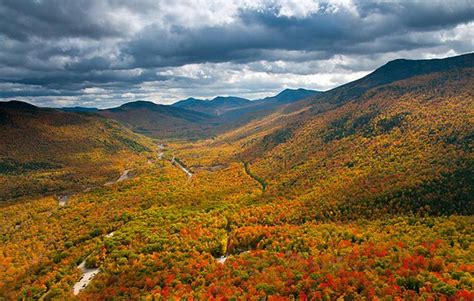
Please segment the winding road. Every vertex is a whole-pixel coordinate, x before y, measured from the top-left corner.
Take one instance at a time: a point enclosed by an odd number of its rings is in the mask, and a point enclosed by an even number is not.
[[[104,186],[108,186],[113,184],[118,183],[125,180],[130,178],[129,173],[132,170],[127,169],[123,171],[119,178],[115,181],[108,182],[104,184]]]
[[[171,163],[177,166],[185,172],[190,179],[193,175],[193,173],[192,173],[185,167],[184,167],[174,156],[171,161]]]
[[[73,287],[73,291],[74,295],[78,295],[92,280],[99,272],[101,268],[85,268],[86,261],[84,259],[78,267],[81,271],[83,275],[79,280]],[[178,167],[185,172],[190,179],[194,174],[186,168],[179,160],[173,156],[171,160],[170,160],[172,164]],[[104,186],[108,186],[125,180],[131,177],[129,175],[130,170],[123,170],[123,172],[117,180],[105,183]],[[163,161],[164,152],[165,148],[163,144],[158,144],[158,158]],[[60,206],[66,205],[69,196],[62,196],[57,198]],[[223,264],[227,258],[224,256],[220,258],[219,257],[218,262]],[[114,235],[114,231],[105,235],[105,237],[111,237]]]
[[[174,155],[170,161],[171,163],[179,168],[185,172],[187,176],[191,179],[193,175],[193,173],[184,166]],[[167,160],[164,158],[164,154],[165,146],[162,144],[158,144],[158,159],[163,160]]]
[[[86,258],[78,267],[81,271],[83,275],[82,276],[79,280],[73,287],[73,291],[74,295],[78,295],[80,291],[81,291],[87,287],[87,286],[94,277],[99,273],[100,269],[101,268],[86,268],[85,263],[86,265]],[[114,235],[115,231],[113,231],[105,235],[105,237],[111,237]]]
[[[74,285],[73,290],[74,295],[78,295],[80,291],[82,291],[90,282],[95,276],[95,275],[99,273],[99,268],[86,268],[85,263],[86,265],[86,260],[85,260],[77,267],[82,271],[83,275],[78,282]]]

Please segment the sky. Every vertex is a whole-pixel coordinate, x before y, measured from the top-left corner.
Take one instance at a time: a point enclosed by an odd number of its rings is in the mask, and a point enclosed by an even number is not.
[[[431,1],[378,1],[340,0],[330,1],[308,0],[136,0],[0,0],[0,100],[22,100],[41,106],[80,106],[106,108],[137,100],[146,100],[166,104],[189,97],[210,98],[219,95],[231,95],[254,99],[272,95],[286,88],[306,88],[324,91],[366,75],[388,61],[399,58],[423,59],[447,57],[474,51],[474,0]]]

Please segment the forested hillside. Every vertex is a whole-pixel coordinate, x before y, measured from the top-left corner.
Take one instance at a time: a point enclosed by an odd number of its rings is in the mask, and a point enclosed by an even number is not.
[[[319,94],[320,92],[302,89],[287,89],[274,96],[252,101],[242,98],[229,96],[227,97],[219,96],[209,100],[190,98],[177,102],[171,105],[159,105],[149,101],[138,101],[126,103],[119,107],[94,111],[105,117],[116,120],[135,132],[156,139],[167,139],[187,141],[214,137],[268,115],[289,104]],[[63,108],[63,110],[72,111],[95,112],[89,108]]]
[[[99,114],[111,119],[117,120],[135,132],[155,138],[173,138],[184,139],[182,138],[194,139],[202,137],[208,132],[212,125],[212,116],[207,114],[177,107],[161,105],[146,101],[138,101],[125,104],[119,107],[100,111]]]
[[[445,71],[416,76],[388,84],[377,85],[358,96],[341,100],[342,104],[334,107],[324,101],[331,102],[335,94],[350,94],[352,87],[330,92],[305,108],[300,115],[283,115],[284,121],[268,123],[269,132],[250,144],[241,155],[242,160],[251,161],[251,168],[267,181],[270,194],[297,197],[305,202],[327,207],[337,219],[361,216],[372,217],[381,212],[401,213],[420,212],[435,214],[459,213],[472,214],[474,209],[473,196],[473,146],[474,140],[473,117],[473,105],[474,67],[459,68],[455,67]],[[326,105],[331,109],[321,110]]]
[[[119,175],[128,164],[132,165],[135,160],[146,161],[144,153],[151,151],[149,139],[138,136],[114,121],[105,119],[95,115],[62,112],[57,110],[40,108],[21,102],[12,101],[0,104],[0,140],[4,142],[0,144],[0,200],[4,201],[18,197],[59,192],[64,193],[69,190],[84,189],[92,185],[105,182]]]
[[[236,109],[247,106],[252,105],[251,101],[243,98],[235,97],[224,97],[220,96],[214,98],[210,100],[206,100],[190,98],[185,100],[179,101],[171,105],[174,107],[178,107],[209,114],[218,115],[222,114],[229,110]]]
[[[1,210],[0,295],[6,299],[75,300],[470,300],[474,299],[473,147],[474,117],[474,54],[442,60],[391,62],[361,79],[306,99],[236,116],[248,116],[237,122],[232,118],[229,130],[210,138],[191,141],[172,139],[151,142],[146,138],[124,130],[120,124],[92,115],[42,110],[42,114],[51,114],[39,128],[55,132],[48,148],[61,153],[82,154],[66,137],[92,142],[83,152],[94,152],[101,161],[122,154],[127,160],[115,164],[128,168],[134,163],[134,177],[72,194],[66,205],[60,206],[54,197],[40,196],[5,206]],[[22,155],[9,155],[19,161],[38,156],[38,163],[53,160],[33,147],[45,141],[30,142]],[[31,116],[38,108],[14,109],[8,116],[29,116],[28,129],[36,129]],[[138,144],[117,142],[110,135],[118,132]],[[118,148],[110,152],[102,149],[104,139]],[[133,116],[137,123],[152,117]],[[66,166],[76,161],[57,161]],[[65,124],[58,121],[73,116]],[[7,134],[17,129],[11,125]]]

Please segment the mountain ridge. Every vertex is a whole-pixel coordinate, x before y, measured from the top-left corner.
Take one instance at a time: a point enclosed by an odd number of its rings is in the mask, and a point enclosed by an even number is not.
[[[38,107],[22,102],[0,102],[0,140],[7,142],[0,145],[0,184],[3,188],[0,192],[0,201],[45,193],[52,193],[63,190],[77,190],[82,188],[86,185],[97,185],[116,173],[119,168],[128,160],[130,164],[139,157],[139,153],[150,151],[150,141],[144,137],[139,136],[127,129],[123,125],[96,114],[89,114],[70,112],[66,112],[56,109]]]
[[[122,123],[134,131],[156,138],[186,138],[184,137],[194,138],[201,137],[203,132],[209,127],[212,116],[204,113],[171,106],[158,104],[148,101],[137,101],[127,103],[115,108],[99,110],[98,114],[108,118],[114,119]]]
[[[282,103],[287,103],[292,102],[296,100],[301,100],[305,98],[318,95],[324,92],[314,90],[310,90],[302,88],[292,89],[288,88],[283,90],[277,94],[273,96],[262,98],[264,99],[254,100],[256,101],[260,101],[265,102],[270,101],[274,101]]]
[[[150,298],[255,299],[336,299],[342,296],[350,299],[419,298],[472,300],[471,265],[474,201],[474,137],[472,124],[474,92],[474,68],[468,64],[462,68],[426,66],[423,73],[413,76],[416,63],[396,62],[377,73],[327,92],[291,103],[245,107],[206,119],[204,123],[218,123],[208,128],[191,128],[168,113],[161,117],[162,106],[148,102],[134,102],[112,112],[119,122],[97,114],[67,113],[52,109],[7,109],[13,118],[1,118],[0,138],[10,143],[0,144],[0,154],[11,154],[0,166],[11,181],[0,182],[0,186],[18,182],[15,173],[24,175],[23,182],[32,185],[59,174],[67,176],[56,191],[69,195],[69,185],[103,174],[108,159],[121,158],[114,166],[115,175],[133,168],[134,178],[108,186],[77,190],[71,199],[47,197],[9,204],[2,208],[5,273],[0,273],[0,295],[10,299],[68,299],[100,300],[105,298],[135,300]],[[136,124],[128,127],[140,132],[139,123],[178,134],[190,129],[186,136],[202,133],[205,139],[195,140],[170,138],[151,141],[124,128],[129,118]],[[69,168],[83,168],[82,177],[71,176]],[[89,271],[99,274],[87,285],[83,281]],[[72,164],[77,159],[96,163],[92,166]],[[85,288],[74,298],[77,285]],[[180,166],[192,171],[192,175],[183,173]],[[402,70],[396,76],[386,70]],[[56,155],[65,160],[53,161]],[[52,193],[38,190],[39,195]],[[140,149],[139,144],[152,150]]]
[[[329,209],[349,216],[348,211],[355,210],[367,217],[377,211],[390,211],[392,207],[383,207],[383,198],[393,199],[393,207],[415,212],[426,206],[432,215],[447,212],[474,213],[474,205],[467,196],[474,186],[470,177],[474,163],[468,154],[472,150],[473,136],[468,117],[472,110],[468,103],[473,100],[474,54],[442,60],[423,61],[423,70],[417,70],[419,62],[396,61],[380,68],[363,78],[299,103],[292,104],[277,118],[261,119],[228,137],[252,137],[241,154],[240,161],[252,162],[251,169],[267,181],[270,193],[283,194],[289,193],[306,200],[325,199],[328,203],[338,200],[351,200],[346,204],[341,201],[338,209]],[[341,191],[338,178],[353,179],[354,186],[348,184]],[[359,179],[355,179],[350,175],[357,172]],[[364,204],[364,198],[374,203]],[[430,191],[433,195],[429,197],[423,196]],[[393,75],[393,70],[400,70],[399,74]],[[441,185],[449,185],[449,190],[444,189]],[[252,134],[255,128],[259,128],[257,134]],[[326,187],[326,192],[317,187]],[[384,186],[381,179],[387,181]],[[384,76],[389,77],[379,81]]]
[[[462,55],[440,59],[427,59],[419,60],[397,59],[388,62],[367,75],[357,80],[347,83],[325,92],[319,97],[324,97],[329,103],[343,103],[349,99],[359,97],[367,90],[376,86],[380,86],[392,83],[397,81],[435,72],[443,72],[474,67],[474,52]]]

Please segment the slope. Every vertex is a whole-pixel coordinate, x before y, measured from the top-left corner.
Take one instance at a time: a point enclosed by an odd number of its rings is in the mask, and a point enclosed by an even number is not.
[[[270,102],[285,103],[289,103],[307,98],[321,94],[323,92],[313,90],[309,90],[301,88],[297,89],[286,89],[274,96],[264,98],[258,101],[266,103]]]
[[[125,104],[117,108],[108,109],[99,111],[100,115],[119,121],[134,131],[155,138],[197,138],[201,137],[211,128],[212,124],[210,124],[212,117],[206,114],[172,106],[160,105],[146,101],[138,101]]]
[[[244,139],[246,148],[239,156],[242,161],[251,161],[252,171],[267,181],[269,195],[295,198],[310,207],[324,208],[325,214],[338,219],[360,216],[373,217],[384,213],[413,212],[424,212],[432,214],[444,214],[451,213],[474,214],[473,198],[473,117],[474,54],[440,60],[418,61],[398,60],[387,64],[366,77],[320,95],[316,100],[300,102],[286,108],[278,114],[260,120],[228,135],[227,139],[235,139],[253,132],[253,137]]]
[[[93,114],[68,113],[53,109],[39,108],[26,103],[14,101],[0,103],[0,140],[4,142],[0,144],[0,181],[2,189],[0,193],[0,200],[9,199],[27,195],[44,194],[61,191],[65,191],[83,188],[94,183],[101,183],[117,175],[129,159],[130,165],[140,157],[142,153],[149,151],[150,142],[146,139],[138,136],[117,123]]]
[[[204,100],[192,98],[189,98],[185,100],[179,101],[171,105],[174,107],[182,108],[199,112],[215,115],[220,115],[227,111],[238,108],[248,106],[252,104],[250,100],[238,97],[228,96],[229,97],[219,96],[209,100]]]
[[[472,105],[473,68],[466,64],[465,68],[450,69],[413,76],[388,83],[374,84],[358,97],[344,98],[334,104],[323,96],[280,107],[268,115],[218,137],[194,142],[168,142],[165,149],[179,157],[194,173],[192,180],[167,160],[146,166],[146,172],[132,181],[77,194],[66,208],[59,208],[52,197],[16,204],[2,210],[0,266],[5,272],[0,274],[0,294],[8,299],[79,299],[86,300],[125,299],[129,300],[156,299],[330,300],[394,299],[473,300],[472,240],[473,223],[470,209],[472,194]],[[87,287],[75,297],[71,288],[83,277],[79,265],[83,262],[100,271]],[[264,192],[258,180],[262,179],[267,185]]]

